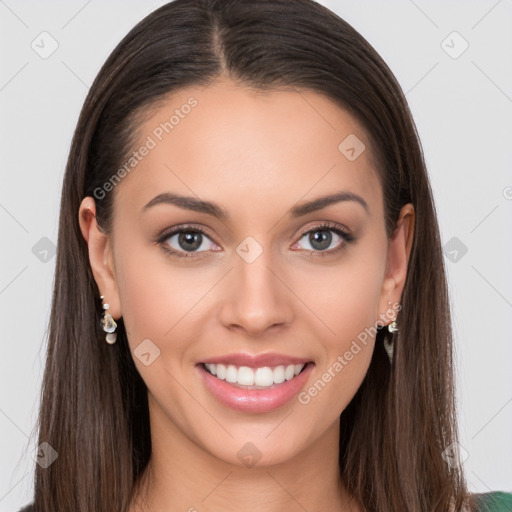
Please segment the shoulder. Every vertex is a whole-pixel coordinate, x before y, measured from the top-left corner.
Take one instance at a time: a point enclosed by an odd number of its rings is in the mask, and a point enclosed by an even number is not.
[[[475,509],[478,512],[512,512],[512,493],[497,491],[493,491],[487,493],[473,494],[472,498],[474,499]]]

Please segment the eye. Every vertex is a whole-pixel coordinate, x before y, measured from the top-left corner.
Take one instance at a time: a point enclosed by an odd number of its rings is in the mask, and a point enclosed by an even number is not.
[[[180,226],[165,234],[160,238],[159,242],[166,251],[178,257],[194,257],[194,253],[205,252],[211,250],[219,250],[218,246],[210,239],[202,229],[196,227],[191,228]]]
[[[294,245],[295,249],[298,243],[302,246],[298,249],[303,249],[317,253],[321,253],[318,255],[331,254],[342,249],[346,244],[354,241],[355,237],[336,224],[325,223],[308,230],[302,234],[301,239]]]
[[[199,253],[204,253],[210,251],[217,251],[222,249],[215,243],[211,239],[204,230],[198,227],[177,226],[161,235],[157,241],[165,251],[173,256],[181,258],[197,258],[202,256]],[[324,223],[310,229],[302,234],[298,242],[296,242],[292,248],[297,249],[301,249],[309,251],[311,255],[326,256],[337,252],[345,247],[349,243],[354,242],[356,237],[337,224],[331,223]]]

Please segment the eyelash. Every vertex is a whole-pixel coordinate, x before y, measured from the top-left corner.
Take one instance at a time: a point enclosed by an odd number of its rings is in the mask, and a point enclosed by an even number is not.
[[[335,249],[320,251],[311,251],[311,257],[325,257],[337,253],[345,248],[346,245],[355,242],[355,236],[339,226],[340,225],[330,222],[325,222],[312,227],[301,233],[298,240],[302,239],[306,235],[312,232],[321,231],[331,231],[335,233],[343,239],[342,244]],[[211,239],[211,237],[202,229],[196,226],[190,227],[186,225],[182,225],[165,232],[158,238],[157,242],[162,248],[166,252],[179,258],[197,258],[197,252],[190,252],[188,253],[174,250],[165,242],[172,236],[183,232],[188,233],[199,233]]]

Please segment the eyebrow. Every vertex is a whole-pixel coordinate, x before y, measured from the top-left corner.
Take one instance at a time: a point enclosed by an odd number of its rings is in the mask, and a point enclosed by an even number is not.
[[[159,204],[169,204],[177,206],[181,208],[213,216],[223,221],[229,220],[229,214],[223,209],[215,203],[187,196],[183,196],[172,193],[162,193],[155,197],[144,206],[142,210],[145,212],[150,208]],[[339,202],[352,201],[361,205],[369,215],[369,208],[367,203],[363,198],[356,194],[348,191],[342,191],[337,193],[321,197],[295,206],[289,211],[289,215],[293,218],[297,218]]]

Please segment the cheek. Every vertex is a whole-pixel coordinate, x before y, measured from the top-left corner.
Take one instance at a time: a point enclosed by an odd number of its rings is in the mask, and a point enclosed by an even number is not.
[[[166,260],[166,256],[159,249],[144,247],[137,248],[131,245],[131,250],[123,252],[121,244],[118,244],[118,253],[124,255],[116,258],[116,268],[123,319],[132,352],[143,340],[150,339],[161,351],[162,361],[168,359],[171,367],[180,363],[180,358],[186,354],[187,343],[193,335],[192,329],[201,324],[196,317],[201,308],[197,307],[211,286],[211,277],[197,267],[195,269],[173,265]]]
[[[144,338],[155,339],[160,337],[163,329],[163,319],[159,297],[161,293],[158,277],[160,273],[158,267],[148,265],[142,254],[136,251],[131,251],[117,261],[116,266],[120,298],[124,323],[132,351]]]
[[[373,326],[378,318],[378,310],[384,274],[385,255],[375,251],[371,257],[360,256],[360,251],[354,251],[335,265],[323,266],[319,264],[314,267],[310,264],[299,269],[293,279],[297,296],[304,298],[304,303],[317,319],[317,324],[325,326],[321,331],[329,346],[342,348],[345,341],[354,337],[366,328]]]
[[[378,247],[368,248],[364,250],[355,251],[341,263],[328,269],[317,269],[314,274],[305,274],[300,281],[301,293],[308,297],[308,305],[316,314],[320,322],[316,322],[317,337],[323,345],[324,353],[315,370],[315,374],[311,384],[299,398],[299,403],[310,409],[313,417],[320,418],[327,423],[340,414],[354,396],[364,379],[371,361],[375,342],[379,303],[385,267],[385,253],[379,252]]]
[[[353,272],[348,275],[332,276],[330,283],[331,294],[321,294],[317,299],[322,301],[322,320],[329,326],[329,330],[321,328],[316,332],[324,333],[318,337],[325,351],[315,368],[314,375],[308,386],[298,397],[299,404],[304,408],[305,420],[313,432],[322,431],[335,421],[351,401],[362,383],[368,370],[372,357],[375,344],[376,326],[376,314],[380,289],[373,275],[366,273],[360,274]]]

